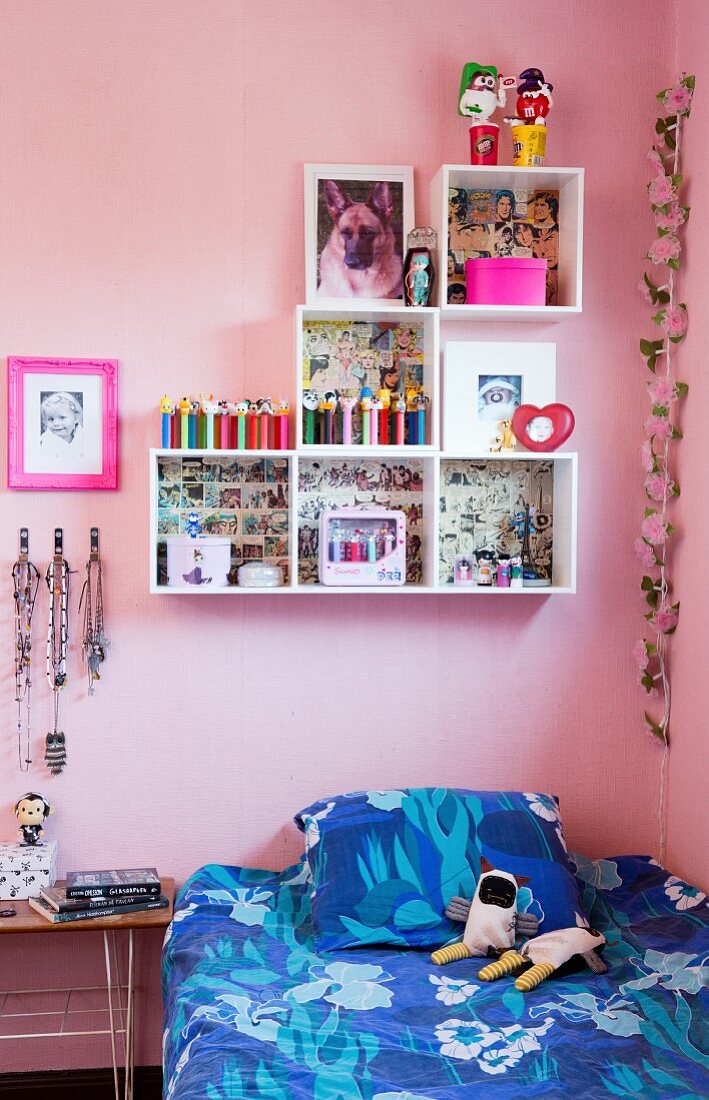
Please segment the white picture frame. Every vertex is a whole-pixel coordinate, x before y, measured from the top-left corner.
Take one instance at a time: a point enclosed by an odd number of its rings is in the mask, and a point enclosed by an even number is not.
[[[512,416],[514,409],[521,404],[531,404],[541,407],[555,401],[556,345],[552,343],[449,341],[444,352],[443,401],[443,443],[445,452],[476,456],[489,454],[499,432],[499,422]],[[517,450],[526,450],[518,443]]]
[[[403,270],[408,234],[414,226],[413,166],[325,164],[304,164],[304,176],[306,305],[340,308],[344,303],[361,308],[392,305],[404,306]],[[400,294],[398,279],[401,274]]]

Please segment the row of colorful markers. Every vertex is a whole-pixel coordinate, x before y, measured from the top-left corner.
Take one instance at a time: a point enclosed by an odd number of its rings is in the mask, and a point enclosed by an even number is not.
[[[359,398],[343,394],[338,397],[333,391],[318,394],[311,390],[303,391],[304,424],[304,440],[307,445],[318,443],[328,445],[340,442],[344,445],[352,445],[355,433],[363,446],[394,445],[426,445],[426,415],[430,399],[419,389],[410,389],[404,397],[386,390],[380,390],[375,398],[370,387],[363,387]]]
[[[328,543],[328,558],[330,562],[376,562],[391,552],[397,539],[391,527],[383,526],[378,532],[369,527],[364,529],[356,528],[352,532],[340,527],[333,521],[330,526],[330,533]]]
[[[287,450],[288,446],[289,404],[285,401],[273,402],[265,397],[256,401],[241,401],[237,402],[219,401],[201,396],[197,399],[183,398],[175,404],[167,395],[160,400],[161,422],[161,445],[163,449],[177,448],[190,449]]]

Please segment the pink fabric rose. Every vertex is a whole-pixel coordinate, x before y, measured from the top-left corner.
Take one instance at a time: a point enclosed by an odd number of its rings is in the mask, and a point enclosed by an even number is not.
[[[662,518],[657,512],[653,512],[643,520],[641,529],[643,538],[653,545],[661,545],[665,543],[668,536],[667,529],[667,525]]]
[[[675,628],[678,621],[678,614],[673,608],[666,605],[662,605],[656,609],[649,621],[654,628],[661,633],[666,633]]]
[[[648,388],[648,392],[653,405],[658,406],[668,406],[676,399],[675,386],[669,379],[662,377],[658,377],[649,384]]]
[[[649,160],[655,175],[665,175],[665,170],[663,161],[660,155],[654,147],[647,154],[647,159]]]
[[[664,106],[672,112],[679,114],[683,114],[687,113],[691,105],[692,99],[692,91],[683,84],[678,84],[666,92],[662,101]]]
[[[667,417],[656,415],[652,415],[645,421],[645,429],[648,435],[653,438],[668,439],[672,436],[673,426]]]
[[[638,289],[645,302],[650,305],[654,304],[649,288],[644,279],[638,283]]]
[[[670,260],[677,259],[680,253],[680,243],[676,236],[671,233],[661,237],[657,237],[652,243],[647,254],[648,258],[655,264],[666,263]]]
[[[673,185],[670,177],[666,175],[658,175],[652,180],[648,186],[648,192],[652,203],[658,206],[677,201],[677,193]]]
[[[643,467],[648,473],[654,471],[655,461],[651,445],[649,439],[643,442],[641,450],[641,461]]]
[[[674,482],[664,473],[661,472],[652,473],[646,478],[645,485],[647,494],[653,501],[662,501],[666,495],[671,495],[674,487]]]
[[[648,668],[649,660],[646,644],[643,640],[638,640],[635,645],[632,652],[639,671],[642,672]]]
[[[688,321],[687,313],[685,309],[680,306],[666,309],[661,324],[662,329],[671,337],[682,337],[686,332]]]
[[[685,220],[685,214],[678,202],[672,202],[667,212],[660,210],[655,211],[655,224],[658,229],[669,230],[673,230],[679,227]]]
[[[641,538],[637,538],[634,543],[634,550],[637,559],[643,567],[650,568],[656,565],[657,561],[655,553],[651,546]]]

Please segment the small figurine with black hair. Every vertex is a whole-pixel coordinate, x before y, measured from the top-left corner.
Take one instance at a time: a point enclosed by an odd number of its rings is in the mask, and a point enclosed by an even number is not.
[[[22,846],[40,846],[43,833],[42,823],[55,809],[41,793],[28,792],[19,799],[15,805],[14,811],[19,823],[19,828],[17,834],[21,839]]]

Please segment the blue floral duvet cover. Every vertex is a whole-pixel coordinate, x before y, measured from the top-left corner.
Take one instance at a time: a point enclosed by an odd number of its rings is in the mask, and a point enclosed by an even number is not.
[[[466,960],[442,968],[432,965],[428,951],[367,948],[315,954],[310,919],[310,883],[304,862],[279,873],[213,865],[202,868],[183,887],[166,940],[163,959],[165,1097],[169,1100],[229,1100],[258,1097],[293,1100],[459,1100],[469,1097],[513,1097],[576,1098],[647,1097],[677,1100],[709,1097],[709,908],[706,897],[645,857],[622,857],[592,862],[574,855],[590,922],[616,944],[605,949],[608,973],[597,977],[585,968],[551,978],[529,994],[517,993],[510,978],[486,985],[475,979],[480,960]]]

